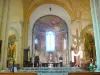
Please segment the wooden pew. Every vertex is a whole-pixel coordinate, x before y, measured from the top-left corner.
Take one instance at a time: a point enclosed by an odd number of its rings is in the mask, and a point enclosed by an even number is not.
[[[9,72],[0,72],[0,75],[37,75],[37,73],[33,73],[23,72],[24,73],[20,72],[15,72],[17,73]]]
[[[67,74],[69,75],[100,75],[100,72],[71,72],[69,73]]]

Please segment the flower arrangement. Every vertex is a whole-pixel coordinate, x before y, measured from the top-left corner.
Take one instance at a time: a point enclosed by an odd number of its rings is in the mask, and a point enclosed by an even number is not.
[[[96,70],[96,66],[91,63],[90,62],[89,69],[92,73],[93,72]]]

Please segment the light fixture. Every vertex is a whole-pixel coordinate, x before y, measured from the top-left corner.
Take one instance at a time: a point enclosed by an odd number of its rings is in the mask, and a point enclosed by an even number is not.
[[[49,7],[49,11],[52,11],[52,9],[53,8]]]
[[[52,11],[51,5],[50,4],[49,11]]]

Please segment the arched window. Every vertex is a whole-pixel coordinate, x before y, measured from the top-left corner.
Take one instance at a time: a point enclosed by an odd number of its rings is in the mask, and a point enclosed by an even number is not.
[[[64,39],[64,50],[66,50],[66,39]]]
[[[55,50],[55,33],[51,31],[47,31],[49,32],[46,32],[46,51],[49,52],[54,52]]]
[[[35,39],[35,44],[38,44],[38,39]]]
[[[38,50],[38,39],[36,38],[34,42],[35,42],[35,50]]]

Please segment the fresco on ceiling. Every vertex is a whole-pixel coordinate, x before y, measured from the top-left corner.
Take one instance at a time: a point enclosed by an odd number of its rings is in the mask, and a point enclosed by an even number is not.
[[[14,57],[15,59],[16,53],[16,36],[17,35],[13,34],[9,36],[8,41],[8,61],[7,59],[8,64],[12,64],[13,58]]]
[[[94,36],[89,33],[85,33],[84,35],[85,41],[84,40],[85,53],[86,59],[89,60],[91,58],[96,58],[95,43],[94,38]]]
[[[45,31],[50,30],[57,31],[66,32],[66,30],[67,26],[64,20],[57,16],[51,15],[47,15],[45,16],[44,16],[38,19],[35,24],[35,28],[33,29],[37,29],[35,30],[42,32],[47,32]]]

